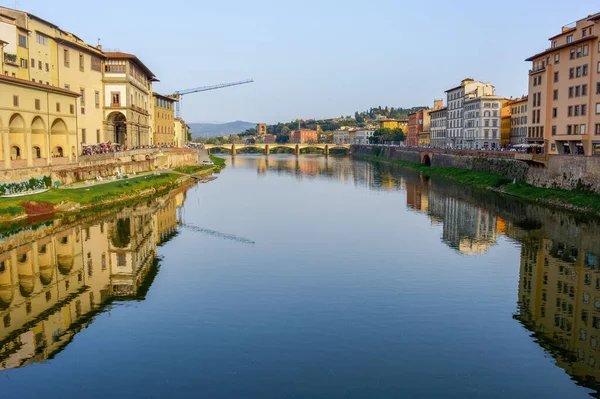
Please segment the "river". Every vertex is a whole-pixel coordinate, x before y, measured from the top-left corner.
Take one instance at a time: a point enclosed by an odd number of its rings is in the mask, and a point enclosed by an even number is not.
[[[228,167],[212,182],[179,189],[165,196],[116,211],[51,221],[35,221],[20,230],[4,229],[0,248],[0,398],[392,398],[598,398],[600,375],[600,226],[596,220],[424,177],[413,171],[342,157],[274,155],[267,157],[246,155],[227,159]]]

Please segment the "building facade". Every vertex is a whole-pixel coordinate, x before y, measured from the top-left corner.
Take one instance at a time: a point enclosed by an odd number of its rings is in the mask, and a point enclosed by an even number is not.
[[[471,95],[465,98],[463,107],[464,111],[464,126],[462,134],[462,142],[459,148],[468,149],[500,149],[501,127],[502,98],[494,96],[477,96]]]
[[[532,62],[532,68],[529,73],[528,119],[528,142],[542,145],[548,154],[600,155],[600,43],[598,37],[600,30],[600,13],[587,17],[563,27],[560,33],[550,38],[551,47],[525,60]]]
[[[318,143],[318,136],[316,130],[304,129],[299,129],[291,132],[289,142],[298,144],[311,143]]]
[[[36,83],[21,79],[0,75],[0,130],[2,138],[0,145],[0,156],[4,168],[34,166],[73,162],[77,160],[78,154],[77,124],[77,112],[78,94],[62,89],[44,84]]]
[[[505,98],[502,103],[501,120],[501,137],[500,144],[501,148],[508,148],[510,145],[510,139],[511,117],[511,110],[509,104],[511,100]]]
[[[161,95],[157,93],[152,93],[152,124],[153,140],[152,144],[159,145],[165,145],[169,146],[173,145],[178,146],[176,143],[175,123],[175,99]]]
[[[185,147],[187,145],[189,129],[190,129],[183,119],[179,118],[175,118],[174,123],[174,141],[173,145],[176,147],[181,148]]]
[[[267,133],[267,125],[264,123],[258,123],[256,127],[256,129],[257,135],[262,136],[266,135]]]
[[[431,132],[430,137],[430,145],[435,148],[445,148],[447,145],[447,132],[446,128],[448,111],[446,107],[444,107],[437,110],[432,110],[430,113],[430,128]]]
[[[510,109],[511,126],[510,135],[510,145],[513,146],[527,143],[527,115],[528,99],[526,95],[524,97],[516,99],[510,101],[508,105]]]
[[[409,114],[408,119],[408,127],[407,146],[417,146],[418,144],[420,134],[423,130],[424,120],[424,110],[419,110],[419,111]]]
[[[355,141],[355,144],[364,145],[369,144],[370,142],[370,138],[374,136],[375,129],[363,128],[362,128],[356,131]]]
[[[104,85],[104,136],[107,140],[129,148],[153,144],[150,108],[152,101],[152,81],[158,81],[154,74],[134,55],[118,52],[107,52],[103,79]]]
[[[495,88],[489,83],[484,83],[468,78],[463,80],[459,86],[450,89],[446,91],[447,99],[447,138],[446,147],[453,148],[465,148],[465,140],[463,128],[464,126],[464,103],[466,97],[477,97],[487,95],[491,96],[495,95]]]

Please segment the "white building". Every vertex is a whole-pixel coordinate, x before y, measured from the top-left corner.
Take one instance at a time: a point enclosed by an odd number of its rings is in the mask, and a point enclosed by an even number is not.
[[[463,80],[459,86],[450,89],[446,91],[447,97],[447,134],[446,147],[457,148],[465,148],[464,127],[464,104],[466,96],[473,97],[478,97],[486,95],[491,96],[495,95],[495,88],[489,83],[485,83],[468,78]]]
[[[362,145],[367,144],[369,144],[369,138],[373,136],[375,129],[364,128],[366,129],[361,129],[356,131],[356,135],[355,137],[354,144]]]
[[[447,144],[446,142],[447,138],[447,123],[448,109],[445,107],[440,109],[431,111],[430,114],[430,143],[433,148],[445,148]]]
[[[350,132],[347,130],[335,130],[333,134],[333,143],[336,144],[348,144],[350,141]]]
[[[472,95],[464,100],[464,116],[463,143],[461,148],[470,149],[496,149],[500,148],[501,131],[502,105],[503,98],[495,96],[487,96],[477,97]]]

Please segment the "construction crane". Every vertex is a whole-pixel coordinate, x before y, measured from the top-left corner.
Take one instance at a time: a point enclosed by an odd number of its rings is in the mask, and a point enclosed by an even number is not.
[[[176,117],[181,118],[182,98],[183,96],[189,94],[219,89],[234,86],[246,84],[255,82],[251,79],[248,79],[241,81],[224,83],[208,86],[204,86],[191,89],[181,90],[167,96],[168,97],[178,100],[176,104]]]

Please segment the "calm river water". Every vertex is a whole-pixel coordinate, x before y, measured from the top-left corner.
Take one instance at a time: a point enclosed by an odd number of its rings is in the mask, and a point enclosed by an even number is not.
[[[179,190],[167,196],[112,213],[37,223],[20,231],[3,231],[0,249],[0,398],[548,398],[584,398],[597,395],[600,378],[600,227],[596,221],[422,177],[415,173],[390,166],[334,157],[273,155],[228,158],[228,166],[215,181]]]

